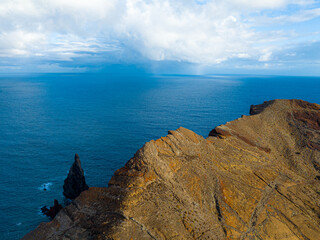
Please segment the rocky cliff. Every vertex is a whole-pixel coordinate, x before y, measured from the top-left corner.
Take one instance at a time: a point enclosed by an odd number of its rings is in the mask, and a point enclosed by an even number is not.
[[[251,107],[250,116],[245,116],[214,129],[206,139],[185,128],[169,132],[167,136],[145,144],[124,167],[116,171],[107,188],[91,188],[85,191],[68,206],[59,212],[53,221],[39,224],[38,228],[26,235],[23,239],[140,239],[315,239],[320,239],[320,105],[314,104],[299,100],[275,100]]]

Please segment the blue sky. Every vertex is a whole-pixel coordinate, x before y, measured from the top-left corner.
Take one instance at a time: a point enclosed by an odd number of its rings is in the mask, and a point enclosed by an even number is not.
[[[154,73],[217,74],[251,74],[320,75],[320,1],[314,0],[149,0],[0,0],[0,72],[91,72],[112,71],[109,69],[137,69]]]

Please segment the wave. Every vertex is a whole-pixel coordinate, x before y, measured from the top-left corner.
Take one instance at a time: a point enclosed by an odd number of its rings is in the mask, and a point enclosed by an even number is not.
[[[52,186],[52,183],[50,182],[46,182],[48,183],[43,183],[39,188],[38,186],[38,190],[43,191],[49,191],[51,186]]]

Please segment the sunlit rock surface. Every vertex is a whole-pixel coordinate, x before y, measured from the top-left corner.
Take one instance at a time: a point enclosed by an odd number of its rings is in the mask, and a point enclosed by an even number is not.
[[[185,128],[169,132],[168,136],[146,143],[123,168],[116,171],[107,188],[90,188],[82,193],[72,204],[60,211],[51,223],[41,223],[38,228],[26,235],[23,239],[185,239],[320,239],[320,105],[297,100],[275,100],[251,107],[251,116],[245,116],[214,129],[206,139]]]

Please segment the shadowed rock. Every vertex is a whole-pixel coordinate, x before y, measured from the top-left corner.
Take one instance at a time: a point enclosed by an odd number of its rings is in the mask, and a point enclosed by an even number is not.
[[[319,240],[320,228],[320,105],[308,103],[300,100],[275,100],[251,107],[251,114],[217,127],[206,139],[187,129],[181,127],[175,131],[169,131],[167,136],[147,143],[121,168],[114,173],[107,188],[92,187],[84,192],[58,214],[51,222],[40,224],[38,228],[25,236],[23,240],[44,239],[56,240],[61,239],[81,240],[90,239],[120,239],[159,240],[172,239],[183,240],[199,239],[222,240],[228,239],[299,240]]]
[[[249,114],[251,115],[255,115],[260,113],[266,108],[274,102],[275,101],[265,101],[264,103],[257,105],[252,105],[250,106],[250,110]]]
[[[57,215],[59,211],[63,208],[61,204],[60,205],[56,199],[54,201],[54,206],[49,209],[45,206],[41,208],[42,213],[47,216],[51,218],[52,219]]]
[[[73,164],[69,171],[68,176],[65,180],[64,183],[63,188],[63,192],[64,196],[70,199],[73,199],[79,196],[81,192],[88,189],[89,188],[85,181],[84,172],[81,166],[80,158],[79,158],[78,154],[75,154],[75,159]]]

